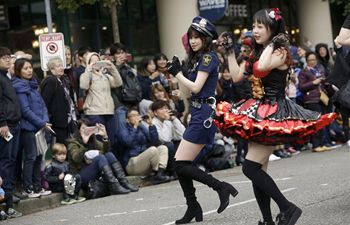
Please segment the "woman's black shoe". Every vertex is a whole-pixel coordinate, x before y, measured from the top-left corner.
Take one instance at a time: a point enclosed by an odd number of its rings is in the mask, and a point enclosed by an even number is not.
[[[203,212],[201,207],[199,203],[196,200],[196,202],[192,204],[188,204],[188,207],[184,216],[180,219],[175,221],[175,224],[186,224],[191,222],[194,217],[197,223],[198,222],[203,221]]]
[[[292,225],[296,224],[297,220],[298,220],[302,213],[302,210],[293,204],[292,204],[289,209],[277,215],[276,219],[277,225]]]
[[[229,203],[229,199],[231,194],[234,198],[238,193],[238,192],[231,184],[224,182],[220,182],[219,187],[215,189],[218,193],[220,200],[220,205],[218,209],[217,208],[217,213],[220,213],[225,210]]]

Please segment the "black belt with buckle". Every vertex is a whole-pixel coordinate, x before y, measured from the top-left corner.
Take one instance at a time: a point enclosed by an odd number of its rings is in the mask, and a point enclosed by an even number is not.
[[[191,101],[196,103],[203,104],[213,104],[215,102],[215,98],[211,97],[207,98],[199,98],[191,99]]]
[[[215,104],[216,101],[214,97],[211,97],[207,98],[197,98],[191,99],[191,106],[195,107],[196,108],[200,108],[201,106],[201,104],[206,104],[210,105]]]

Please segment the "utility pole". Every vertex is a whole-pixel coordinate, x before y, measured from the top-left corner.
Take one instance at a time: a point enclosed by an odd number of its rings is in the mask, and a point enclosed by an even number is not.
[[[45,6],[46,16],[48,31],[48,33],[52,33],[52,18],[51,13],[50,0],[45,0]]]

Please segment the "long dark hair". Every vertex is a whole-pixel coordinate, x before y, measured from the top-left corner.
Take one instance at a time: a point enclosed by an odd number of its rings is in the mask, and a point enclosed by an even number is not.
[[[280,33],[286,33],[285,21],[283,17],[281,16],[281,12],[277,9],[261,9],[254,14],[253,19],[253,23],[257,22],[263,24],[271,33],[269,40],[270,41],[272,40],[274,36],[278,35]],[[257,61],[262,53],[264,46],[255,42],[257,41],[253,38],[253,50],[249,58],[250,65],[252,66],[253,62]],[[286,48],[287,54],[286,62],[289,66],[290,65],[292,64],[292,59],[291,55],[290,50],[289,48]],[[272,11],[276,12],[275,13],[275,18],[271,18],[268,14]],[[248,68],[248,73],[250,73],[253,71],[249,71],[253,68]]]
[[[269,40],[271,41],[273,37],[280,33],[286,33],[285,22],[283,18],[280,14],[281,13],[278,9],[278,13],[279,19],[274,19],[269,16],[269,13],[275,9],[262,9],[258,11],[257,11],[253,17],[253,23],[255,22],[263,24],[271,33],[270,39]],[[258,59],[260,56],[264,48],[264,46],[260,44],[257,44],[254,38],[253,39],[253,46],[254,50],[253,52],[254,58]]]
[[[198,60],[201,55],[208,52],[212,51],[214,46],[213,46],[212,42],[213,40],[212,38],[201,33],[191,27],[188,28],[187,34],[189,50],[188,59],[188,68],[191,69],[192,69],[195,64]],[[198,36],[203,42],[203,48],[197,52],[194,52],[190,46],[190,38],[194,36]]]

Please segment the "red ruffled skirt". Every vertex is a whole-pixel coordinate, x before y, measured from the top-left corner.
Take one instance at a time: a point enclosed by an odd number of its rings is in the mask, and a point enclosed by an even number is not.
[[[264,100],[256,99],[249,99],[233,104],[226,102],[220,102],[217,106],[216,115],[214,122],[223,135],[231,137],[241,137],[250,141],[256,142],[267,145],[275,145],[287,143],[296,143],[301,144],[306,142],[318,131],[332,122],[336,117],[336,113],[332,113],[321,115],[317,112],[311,111],[304,108],[287,98],[277,98]]]

